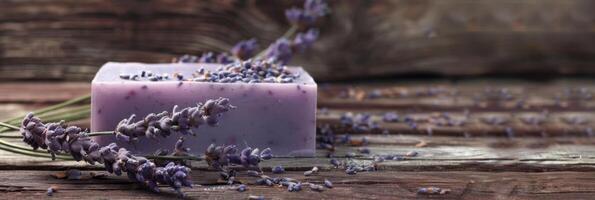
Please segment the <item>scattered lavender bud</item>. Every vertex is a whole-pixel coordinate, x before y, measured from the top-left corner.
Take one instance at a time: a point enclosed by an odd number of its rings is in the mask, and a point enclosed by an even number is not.
[[[122,79],[128,80],[132,77],[128,74],[121,74],[118,76]]]
[[[406,156],[409,157],[414,157],[418,155],[418,152],[416,151],[410,151],[406,153]]]
[[[49,196],[53,196],[53,193],[57,191],[56,190],[53,186],[51,188],[50,186],[47,190],[46,195]]]
[[[351,168],[348,168],[345,170],[346,174],[353,175],[357,174],[357,171],[355,169]]]
[[[310,189],[314,191],[320,192],[324,190],[324,187],[322,185],[314,184],[310,183],[309,186],[310,184]]]
[[[330,159],[330,164],[337,168],[339,167],[340,163],[337,159],[333,158]]]
[[[82,174],[80,170],[76,169],[69,169],[71,170],[67,170],[66,175],[67,173],[67,178],[70,180],[80,180],[82,176]]]
[[[353,152],[350,152],[346,153],[346,155],[347,158],[352,158],[356,157],[356,154]]]
[[[313,174],[314,172],[311,170],[306,171],[304,172],[304,176],[309,176]]]
[[[300,182],[296,183],[290,182],[288,186],[288,191],[291,192],[297,192],[301,190],[302,188],[302,184]]]
[[[358,151],[363,154],[369,154],[370,153],[370,149],[368,148],[364,148],[366,147],[362,148],[359,148]]]
[[[190,148],[187,148],[183,146],[184,144],[184,138],[181,136],[178,140],[175,145],[174,152],[175,152],[174,155],[187,155],[190,150]]]
[[[246,173],[248,176],[256,177],[260,177],[260,173],[256,171],[252,170],[247,170]]]
[[[312,172],[317,173],[319,170],[320,169],[316,166],[314,166],[311,170]]]
[[[393,122],[397,122],[399,121],[399,117],[397,113],[395,112],[388,112],[384,114],[382,119],[383,119],[384,122],[388,122],[389,123]]]
[[[264,200],[265,199],[264,196],[261,196],[251,195],[247,198],[250,200]]]
[[[446,189],[442,189],[437,187],[421,187],[420,189],[419,187],[417,193],[420,194],[426,195],[439,194],[444,194],[450,191],[451,190]]]
[[[242,192],[246,191],[247,190],[247,186],[243,184],[241,184],[237,187],[237,191]]]
[[[276,174],[280,174],[285,172],[284,168],[281,166],[279,165],[272,168],[272,173]]]
[[[505,131],[507,135],[507,137],[512,138],[513,138],[515,134],[514,135],[514,131],[511,127],[507,127],[506,126]]]
[[[333,186],[332,182],[327,179],[325,179],[324,182],[324,186],[328,188],[333,188]]]

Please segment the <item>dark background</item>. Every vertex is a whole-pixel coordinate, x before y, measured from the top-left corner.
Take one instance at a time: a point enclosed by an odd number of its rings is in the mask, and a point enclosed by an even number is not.
[[[310,51],[295,58],[290,64],[303,66],[313,74],[318,81],[439,77],[454,78],[479,77],[516,77],[536,79],[567,77],[589,77],[595,73],[595,1],[585,0],[400,0],[354,1],[329,1],[333,13],[318,23],[322,36]],[[164,0],[22,0],[7,1],[0,1],[0,81],[29,80],[52,80],[89,81],[100,66],[107,61],[148,62],[170,62],[171,58],[184,54],[199,54],[204,51],[227,51],[238,41],[255,37],[264,48],[289,28],[284,17],[284,9],[301,5],[302,1],[278,1],[228,0],[214,1]]]

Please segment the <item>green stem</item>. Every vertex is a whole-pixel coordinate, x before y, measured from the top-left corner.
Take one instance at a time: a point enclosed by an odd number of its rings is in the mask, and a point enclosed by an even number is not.
[[[17,145],[12,144],[3,140],[0,140],[0,149],[3,150],[11,152],[30,156],[47,158],[51,158],[51,155],[49,155],[45,152],[37,150],[32,150],[28,148]],[[58,159],[65,160],[74,160],[71,158],[66,156],[60,155],[56,155],[57,160]]]
[[[7,128],[16,129],[14,130],[19,130],[20,128],[14,125],[3,122],[0,122],[0,125],[5,127]]]
[[[91,98],[91,94],[89,94],[69,100],[52,106],[47,107],[34,111],[33,112],[38,115],[56,110],[75,104],[81,102],[89,100]],[[25,117],[25,115],[22,115],[3,121],[8,123],[10,122],[20,120]]]
[[[54,112],[42,114],[36,114],[36,117],[43,119],[45,119],[49,117],[54,117],[67,115],[73,113],[77,113],[83,111],[90,111],[91,106],[89,105],[82,105],[84,106],[80,106],[64,109],[62,109]]]

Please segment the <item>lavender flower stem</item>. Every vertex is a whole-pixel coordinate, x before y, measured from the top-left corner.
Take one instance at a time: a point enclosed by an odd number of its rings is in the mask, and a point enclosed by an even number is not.
[[[24,147],[17,145],[15,145],[0,139],[0,149],[3,150],[11,152],[29,156],[39,157],[48,158],[52,158],[52,156],[48,155],[47,152],[42,151],[38,150],[32,150],[29,148]],[[56,155],[56,158],[63,160],[74,160],[70,157],[61,155]]]
[[[66,101],[52,106],[46,107],[42,109],[34,111],[35,113],[39,114],[43,114],[47,113],[64,108],[71,105],[90,100],[91,96],[89,93],[88,95],[86,95],[69,100]],[[23,115],[2,121],[5,123],[12,124],[17,124],[19,123],[21,119],[25,117],[25,115]],[[10,130],[11,129],[4,128],[0,128],[0,133]],[[46,115],[46,117],[53,117],[53,113],[52,115]]]
[[[88,95],[81,96],[55,105],[43,108],[39,110],[33,111],[34,113],[39,114],[37,115],[42,114],[57,110],[71,105],[85,101],[90,100],[91,96],[91,94],[86,94]],[[8,123],[13,122],[19,122],[23,117],[24,119],[25,115],[21,115],[16,117],[3,121]]]
[[[20,128],[14,125],[3,122],[0,122],[0,125],[5,127],[8,128],[16,130],[20,130],[18,129]]]
[[[297,25],[293,25],[283,34],[282,38],[289,38],[293,36],[295,34],[299,27]],[[255,59],[260,59],[266,54],[269,49],[269,47],[267,47],[267,48],[260,52],[255,56]]]

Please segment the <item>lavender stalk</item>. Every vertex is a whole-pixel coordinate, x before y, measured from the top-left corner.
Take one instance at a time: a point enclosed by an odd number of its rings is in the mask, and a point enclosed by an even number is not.
[[[182,187],[192,187],[189,175],[191,169],[171,162],[164,167],[157,167],[154,163],[143,157],[133,155],[127,150],[114,143],[101,147],[89,135],[87,131],[75,126],[65,126],[64,121],[44,124],[39,117],[35,117],[33,113],[28,113],[21,123],[20,131],[23,137],[23,141],[31,146],[33,150],[46,149],[54,160],[59,153],[68,153],[77,161],[84,161],[90,164],[102,163],[108,172],[120,175],[124,172],[128,175],[129,179],[143,184],[155,192],[159,192],[158,184],[170,185],[179,195],[184,195],[181,190]],[[124,138],[128,141],[134,140],[141,136],[154,137],[158,135],[165,137],[176,131],[182,134],[192,134],[191,129],[205,123],[211,126],[216,126],[221,115],[234,107],[229,104],[229,100],[225,98],[220,98],[216,100],[207,100],[204,105],[199,103],[196,107],[190,107],[177,111],[177,105],[170,116],[166,111],[159,114],[150,114],[143,120],[133,123],[131,122],[134,117],[122,120],[114,133],[120,139]],[[38,156],[38,152],[28,152],[17,149],[11,149],[27,155]],[[183,141],[182,138],[176,148],[182,149]],[[98,134],[102,135],[107,133],[103,132]]]

